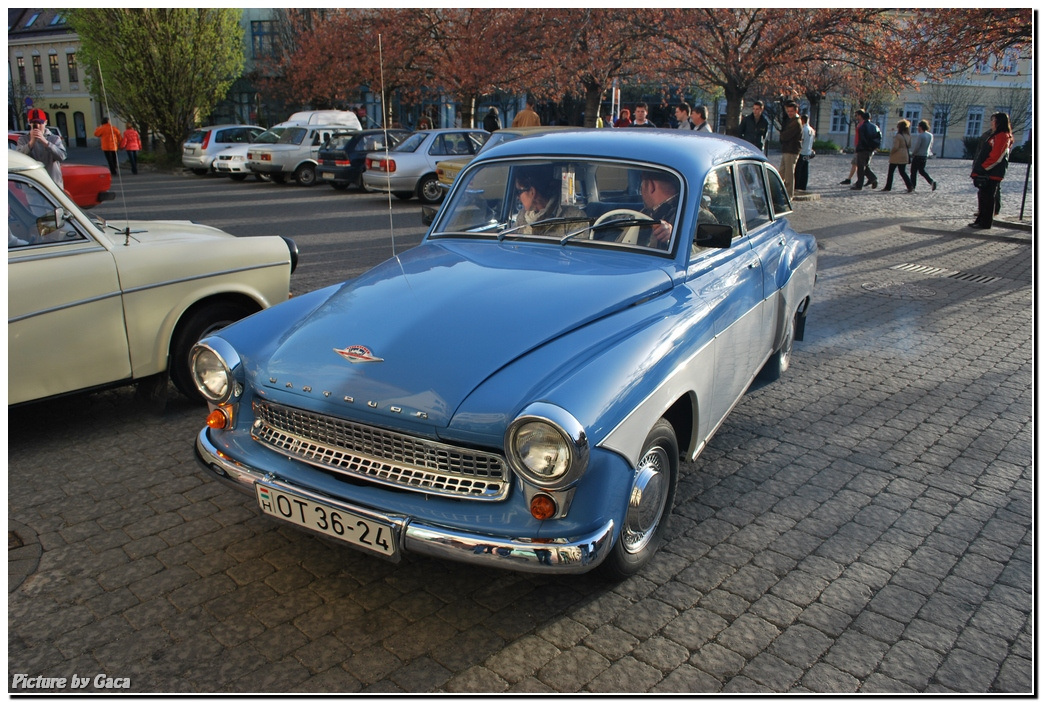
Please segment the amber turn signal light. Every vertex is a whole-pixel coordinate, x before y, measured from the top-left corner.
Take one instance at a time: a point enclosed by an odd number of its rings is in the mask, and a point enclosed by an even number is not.
[[[556,512],[556,504],[552,498],[544,494],[537,494],[532,499],[530,503],[530,511],[533,517],[539,520],[544,520],[552,518]]]
[[[206,419],[206,425],[213,429],[225,429],[228,425],[228,417],[222,410],[218,409],[211,412]]]

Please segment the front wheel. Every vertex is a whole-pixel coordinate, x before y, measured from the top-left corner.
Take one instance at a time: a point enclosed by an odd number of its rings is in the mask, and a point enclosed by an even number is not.
[[[439,203],[444,195],[444,190],[440,187],[436,175],[432,174],[428,174],[421,179],[417,186],[417,194],[419,199],[422,204],[431,205]]]
[[[628,578],[647,564],[656,552],[662,538],[662,532],[672,509],[678,480],[679,462],[678,442],[673,427],[665,418],[657,420],[646,438],[635,473],[627,507],[618,539],[601,568],[604,574],[615,580]]]
[[[169,365],[169,375],[177,389],[193,401],[201,403],[206,401],[195,386],[190,367],[190,353],[193,346],[204,337],[249,315],[251,311],[242,305],[229,302],[215,302],[195,310],[179,322],[171,343]]]

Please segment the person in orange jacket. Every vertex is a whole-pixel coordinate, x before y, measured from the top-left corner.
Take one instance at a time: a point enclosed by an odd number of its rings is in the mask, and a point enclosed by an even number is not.
[[[137,157],[138,153],[141,149],[141,142],[139,133],[135,129],[133,124],[128,124],[120,142],[119,147],[127,152],[128,157],[133,175],[138,173],[137,164]]]
[[[1014,142],[1011,131],[1010,120],[1007,113],[999,112],[991,116],[991,130],[983,135],[972,166],[971,176],[978,191],[978,208],[976,220],[968,226],[979,229],[990,229],[997,209],[996,204],[1001,183],[1006,173],[1010,158],[1010,152]]]
[[[117,153],[121,137],[121,133],[119,129],[111,125],[108,117],[103,117],[101,125],[94,131],[94,136],[101,138],[101,147],[108,163],[109,168],[112,175],[117,175]]]

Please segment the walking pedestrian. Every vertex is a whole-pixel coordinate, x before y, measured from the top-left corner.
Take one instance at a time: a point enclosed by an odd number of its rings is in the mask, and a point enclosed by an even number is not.
[[[868,185],[872,188],[877,188],[877,177],[870,167],[870,160],[874,153],[881,146],[881,133],[877,126],[870,121],[870,114],[865,110],[861,109],[856,111],[855,116],[858,124],[857,131],[856,161],[857,165],[857,181],[850,190],[862,190],[866,177]]]
[[[103,117],[101,125],[94,131],[94,136],[100,137],[101,143],[101,148],[107,161],[109,169],[112,175],[118,175],[117,153],[121,136],[120,130],[111,124],[108,117]]]
[[[910,123],[906,120],[900,120],[897,124],[897,130],[893,137],[889,155],[889,162],[886,185],[882,190],[887,192],[892,190],[894,171],[898,171],[904,183],[908,193],[913,192],[912,184],[906,172],[906,166],[910,159],[911,138],[910,133]]]
[[[933,141],[933,135],[929,130],[930,126],[927,120],[921,120],[917,126],[917,133],[912,137],[911,154],[911,171],[910,176],[912,193],[917,187],[917,176],[919,172],[926,181],[930,183],[934,192],[937,187],[937,182],[929,176],[925,169],[927,159],[933,155],[931,148]]]
[[[50,133],[47,127],[47,116],[43,110],[33,108],[28,111],[27,120],[30,126],[29,134],[20,135],[17,141],[16,150],[31,157],[42,164],[59,188],[63,188],[63,177],[60,163],[67,158],[67,150],[60,135]]]
[[[753,102],[752,112],[742,118],[739,128],[738,136],[743,139],[754,145],[762,151],[765,150],[766,140],[769,127],[769,122],[767,118],[763,116],[764,108],[764,103],[760,100]]]
[[[128,124],[124,132],[120,142],[120,148],[126,151],[131,168],[131,172],[136,175],[138,172],[138,162],[137,157],[141,147],[140,135],[136,130],[133,124]]]
[[[1008,167],[1011,148],[1014,143],[1008,113],[999,112],[992,115],[990,135],[985,141],[981,138],[981,143],[973,163],[971,176],[977,189],[978,201],[978,211],[976,219],[969,227],[981,229],[990,229],[996,212],[996,194]]]
[[[779,137],[781,153],[780,173],[789,197],[794,196],[795,184],[795,169],[802,147],[803,136],[802,123],[799,117],[797,104],[793,101],[789,101],[784,104],[787,120],[781,130]]]
[[[538,114],[535,112],[530,103],[526,103],[524,109],[516,115],[510,127],[536,127],[541,126],[541,120]]]
[[[489,109],[483,121],[483,126],[486,132],[491,133],[501,128],[501,123],[499,117],[499,111],[497,107],[493,106],[489,108]]]
[[[809,124],[809,120],[808,115],[800,115],[800,119],[802,126],[802,146],[796,166],[795,173],[795,189],[798,191],[806,191],[808,187],[809,160],[815,156],[813,148],[816,132]]]

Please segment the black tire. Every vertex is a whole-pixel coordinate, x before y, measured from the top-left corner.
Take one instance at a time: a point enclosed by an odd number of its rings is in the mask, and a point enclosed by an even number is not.
[[[413,193],[411,191],[407,192],[394,192],[393,195],[399,199],[404,200],[408,200],[413,197]]]
[[[663,418],[657,421],[646,438],[635,473],[629,501],[617,541],[599,571],[612,580],[622,580],[636,573],[652,559],[661,541],[663,531],[673,507],[679,471],[679,449],[675,431],[668,421]]]
[[[228,302],[215,302],[196,309],[180,320],[171,342],[169,361],[169,375],[177,389],[194,402],[204,403],[205,399],[197,390],[193,381],[189,363],[190,352],[195,343],[207,335],[220,329],[249,315],[253,311],[240,304]]]
[[[761,379],[767,382],[773,382],[779,379],[783,373],[787,371],[790,366],[793,348],[795,316],[791,315],[788,319],[782,336],[782,340],[779,348],[767,361],[760,374]]]
[[[253,175],[255,175],[257,181],[262,182],[271,182],[272,178],[269,174],[257,173]]]
[[[247,178],[246,174],[237,173],[233,173],[228,176],[234,181],[243,181]]]
[[[309,187],[314,185],[317,180],[316,172],[314,164],[304,163],[297,168],[294,174],[294,179],[299,186]]]
[[[435,174],[428,174],[421,179],[417,185],[416,192],[419,200],[422,204],[429,205],[437,204],[444,198],[444,191],[438,183],[438,180]]]

